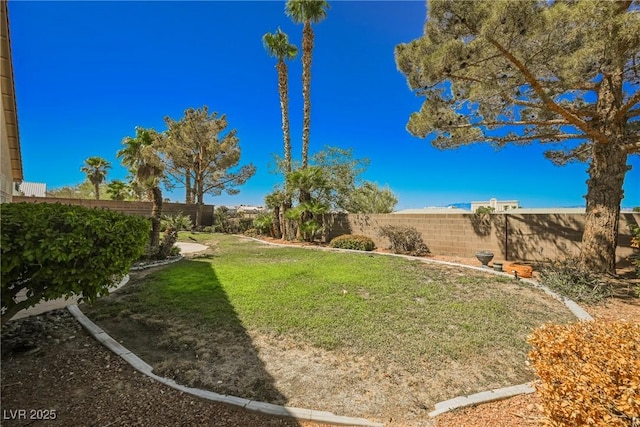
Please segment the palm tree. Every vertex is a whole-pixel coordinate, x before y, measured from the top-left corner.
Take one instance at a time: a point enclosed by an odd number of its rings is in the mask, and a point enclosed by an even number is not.
[[[298,51],[297,47],[293,44],[289,43],[288,37],[279,27],[275,33],[265,33],[262,39],[263,44],[269,55],[278,59],[276,66],[278,74],[278,87],[280,98],[280,102],[282,117],[282,125],[284,144],[285,174],[285,188],[288,182],[287,177],[292,172],[291,144],[288,105],[288,70],[285,60],[291,60],[297,55]],[[285,231],[288,227],[285,214],[292,204],[291,197],[281,197],[283,211],[282,222],[280,222],[280,215],[275,216],[278,223],[278,228]],[[280,208],[278,205],[278,213]]]
[[[308,164],[308,150],[309,142],[311,106],[310,95],[311,66],[314,41],[314,33],[311,24],[320,22],[326,17],[329,6],[328,2],[324,0],[288,0],[285,6],[285,14],[290,17],[294,23],[303,23],[302,54],[303,75],[302,73],[303,93],[303,123],[302,146],[302,168],[306,168]]]
[[[278,74],[278,87],[280,98],[280,102],[282,117],[282,126],[284,142],[285,174],[291,173],[291,149],[289,119],[288,108],[288,70],[285,60],[289,60],[294,59],[298,52],[297,46],[289,43],[288,36],[279,27],[275,33],[265,33],[262,38],[263,44],[269,55],[278,59],[276,66]]]
[[[122,142],[125,147],[117,152],[117,157],[120,158],[124,166],[128,168],[133,177],[135,182],[141,187],[146,189],[151,193],[153,204],[151,217],[152,223],[150,246],[153,253],[157,253],[159,246],[160,225],[162,213],[162,193],[160,187],[160,182],[164,175],[164,170],[162,162],[157,153],[155,143],[161,135],[152,129],[145,129],[140,127],[136,127],[136,137],[125,137]]]
[[[96,200],[100,200],[100,185],[104,181],[106,177],[107,171],[111,166],[109,162],[103,158],[95,156],[94,157],[90,157],[85,160],[85,165],[81,169],[87,176],[88,180],[94,185],[95,192],[95,196]]]
[[[107,193],[110,195],[112,200],[122,201],[126,198],[130,191],[130,187],[124,182],[120,180],[112,180],[107,186]]]

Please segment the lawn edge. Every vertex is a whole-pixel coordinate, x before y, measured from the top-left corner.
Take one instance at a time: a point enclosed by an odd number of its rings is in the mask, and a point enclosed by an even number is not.
[[[152,379],[175,389],[204,399],[241,407],[245,409],[266,414],[297,419],[307,421],[336,425],[372,427],[380,427],[384,425],[362,418],[340,416],[330,412],[271,404],[229,395],[224,395],[209,391],[185,386],[177,383],[171,379],[159,376],[153,373],[153,367],[123,346],[111,337],[103,330],[89,319],[75,303],[66,308],[88,333],[114,353],[130,364],[133,368]]]

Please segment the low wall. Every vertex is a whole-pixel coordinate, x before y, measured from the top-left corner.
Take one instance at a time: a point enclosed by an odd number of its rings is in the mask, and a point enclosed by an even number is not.
[[[13,202],[48,203],[58,203],[70,205],[78,205],[93,208],[105,208],[129,214],[143,216],[150,216],[152,208],[152,202],[124,201],[85,199],[60,198],[46,197],[37,197],[13,196]],[[180,212],[191,217],[193,223],[195,224],[197,206],[195,204],[173,203],[164,202],[162,208],[163,215],[173,215]],[[202,226],[212,226],[214,222],[214,205],[204,205],[203,209]]]
[[[585,219],[585,214],[508,214],[496,213],[479,216],[474,214],[335,214],[327,239],[343,234],[360,234],[372,238],[378,247],[389,247],[388,240],[377,235],[379,227],[385,225],[402,225],[414,227],[421,233],[425,242],[433,254],[466,257],[473,257],[476,251],[485,249],[493,251],[497,260],[541,261],[579,255],[581,241]],[[624,264],[633,251],[629,223],[640,224],[640,213],[621,213],[620,220],[618,246],[616,254],[618,262]]]

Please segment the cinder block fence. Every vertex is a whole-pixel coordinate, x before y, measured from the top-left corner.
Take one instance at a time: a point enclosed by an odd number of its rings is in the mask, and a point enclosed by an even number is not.
[[[526,261],[542,261],[579,255],[581,241],[585,220],[585,214],[519,214],[497,213],[481,215],[455,213],[457,214],[339,214],[334,216],[327,240],[342,234],[360,234],[372,238],[378,247],[387,247],[390,242],[378,235],[379,227],[385,225],[402,225],[414,227],[422,234],[423,239],[433,254],[466,257],[473,257],[476,251],[484,249],[491,250],[495,255],[495,259]],[[640,224],[640,213],[622,213],[620,217],[618,246],[616,254],[618,263],[624,263],[634,250],[631,246],[631,233],[628,223]]]
[[[85,199],[57,198],[47,197],[36,197],[14,196],[12,202],[49,203],[58,203],[72,205],[78,205],[93,208],[106,208],[129,214],[143,216],[150,216],[152,208],[152,202],[124,201]],[[170,203],[164,202],[162,208],[163,215],[173,215],[180,212],[191,217],[194,224],[195,222],[197,206],[193,204],[175,203]],[[202,226],[212,226],[214,222],[214,205],[204,205],[203,209]]]

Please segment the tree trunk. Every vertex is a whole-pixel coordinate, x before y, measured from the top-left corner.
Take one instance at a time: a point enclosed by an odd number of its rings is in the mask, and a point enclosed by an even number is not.
[[[95,195],[96,200],[100,200],[100,184],[98,183],[94,183]]]
[[[314,41],[314,34],[310,22],[306,21],[303,28],[303,39],[302,43],[303,53],[302,61],[303,69],[302,79],[303,87],[303,112],[302,147],[302,168],[306,168],[308,165],[309,139],[310,129],[311,103],[310,98],[311,65],[312,59],[312,53]]]
[[[287,69],[286,63],[281,58],[276,66],[278,73],[278,81],[282,119],[282,125],[284,144],[285,176],[286,177],[291,171],[291,153],[290,130],[288,108],[288,92]]]
[[[160,188],[155,185],[151,190],[153,197],[152,218],[151,216],[152,225],[150,245],[155,254],[159,249],[160,224],[162,212],[162,192]]]
[[[275,206],[273,211],[272,228],[272,233],[274,238],[278,239],[282,238],[282,230],[280,220],[281,222],[280,215],[280,208],[279,206]]]
[[[587,205],[586,210],[585,229],[582,239],[580,259],[581,264],[589,270],[595,273],[615,274],[616,252],[621,201],[623,197],[623,181],[628,168],[626,163],[627,155],[620,145],[613,143],[603,144],[593,143],[593,158],[589,168],[588,191],[586,198]]]
[[[197,198],[196,221],[196,225],[195,223],[196,228],[197,228],[201,227],[202,223],[203,209],[203,191],[198,191],[197,194]]]
[[[615,275],[616,255],[620,210],[620,205],[623,198],[623,185],[625,174],[631,168],[627,164],[627,153],[624,148],[625,132],[625,122],[616,117],[622,105],[622,94],[623,68],[621,63],[617,70],[604,76],[598,90],[598,99],[596,103],[597,114],[593,124],[600,127],[600,132],[607,135],[607,143],[593,141],[591,161],[588,171],[589,177],[587,184],[585,229],[582,239],[580,264],[593,273]]]
[[[191,181],[191,173],[190,169],[186,169],[185,174],[185,203],[188,204],[192,204],[193,202],[193,197]]]

